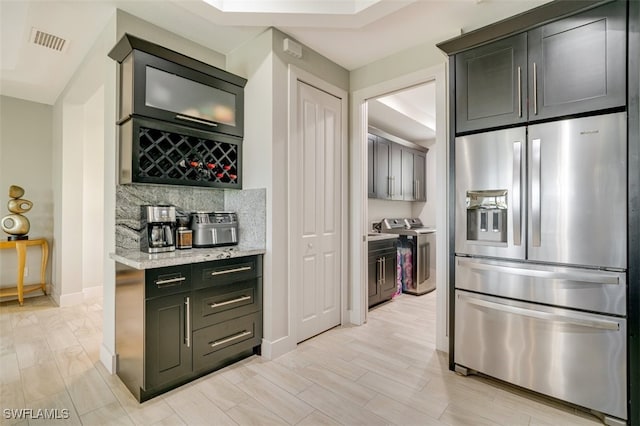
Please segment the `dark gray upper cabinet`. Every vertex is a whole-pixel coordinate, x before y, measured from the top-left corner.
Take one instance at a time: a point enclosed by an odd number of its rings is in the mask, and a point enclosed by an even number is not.
[[[456,129],[457,133],[524,122],[526,121],[526,82],[527,58],[526,53],[527,35],[523,33],[518,35],[467,51],[456,55]]]
[[[391,179],[389,162],[391,157],[391,143],[383,138],[377,137],[376,138],[374,153],[375,163],[375,174],[374,178],[375,198],[390,199],[391,197],[391,187],[390,185]]]
[[[420,201],[426,201],[426,151],[415,149],[373,134],[368,134],[367,147],[368,162],[367,163],[368,197],[373,198],[391,200]]]
[[[456,89],[456,134],[491,128],[516,125],[528,122],[618,107],[625,105],[625,62],[626,54],[625,33],[626,23],[625,2],[615,1],[498,41],[459,53],[455,57]]]
[[[401,146],[395,143],[391,143],[390,152],[391,156],[389,165],[390,169],[390,176],[391,198],[393,200],[403,200],[402,175],[402,150]]]
[[[376,151],[376,142],[377,136],[368,133],[367,140],[367,156],[368,162],[367,166],[368,198],[377,198],[377,188],[376,181],[377,169],[376,158],[377,160]]]
[[[403,199],[407,201],[426,201],[426,156],[424,152],[406,148],[402,148],[402,181]]]
[[[625,105],[625,32],[626,26],[624,2],[614,2],[537,28],[528,32],[529,92],[529,121],[611,108]]]
[[[376,136],[374,152],[374,187],[373,198],[400,200],[402,199],[401,175],[401,154],[400,147],[393,143],[381,137]]]
[[[426,201],[426,154],[421,152],[414,152],[414,178],[416,182],[415,195],[415,201]]]

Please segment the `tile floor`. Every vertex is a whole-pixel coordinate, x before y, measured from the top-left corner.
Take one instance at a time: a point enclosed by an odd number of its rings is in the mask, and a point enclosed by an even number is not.
[[[0,303],[0,424],[167,425],[502,425],[592,425],[601,423],[593,416],[484,378],[459,376],[448,370],[447,355],[435,351],[435,292],[421,297],[403,295],[371,311],[365,326],[336,328],[298,345],[297,349],[273,361],[254,356],[141,404],[137,403],[117,376],[109,374],[99,361],[102,320],[102,300],[94,300],[75,307],[59,308],[47,297],[28,298],[22,308],[15,302]],[[9,409],[32,408],[31,419],[14,419]],[[39,409],[47,409],[60,419],[49,421]]]

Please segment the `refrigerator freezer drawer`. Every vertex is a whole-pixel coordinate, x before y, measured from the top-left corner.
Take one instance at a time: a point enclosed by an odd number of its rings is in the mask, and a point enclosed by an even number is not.
[[[516,385],[615,417],[626,419],[626,320],[602,315],[580,313],[574,311],[515,301],[456,290],[455,329],[455,363]]]
[[[577,268],[551,266],[474,258],[456,257],[455,270],[455,288],[505,297],[564,307],[623,316],[626,315],[626,273]]]

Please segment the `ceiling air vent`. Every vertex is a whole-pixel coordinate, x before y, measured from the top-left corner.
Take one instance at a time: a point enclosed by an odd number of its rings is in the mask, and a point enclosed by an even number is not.
[[[37,45],[57,51],[61,52],[65,51],[68,44],[67,40],[62,38],[39,30],[35,28],[32,28],[30,42]]]

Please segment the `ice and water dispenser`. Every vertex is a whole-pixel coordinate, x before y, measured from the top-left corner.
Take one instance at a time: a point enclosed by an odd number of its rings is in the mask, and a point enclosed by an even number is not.
[[[467,220],[467,241],[474,241],[492,243],[507,243],[507,218],[508,214],[507,201],[507,190],[479,190],[477,191],[467,191],[466,196]]]

